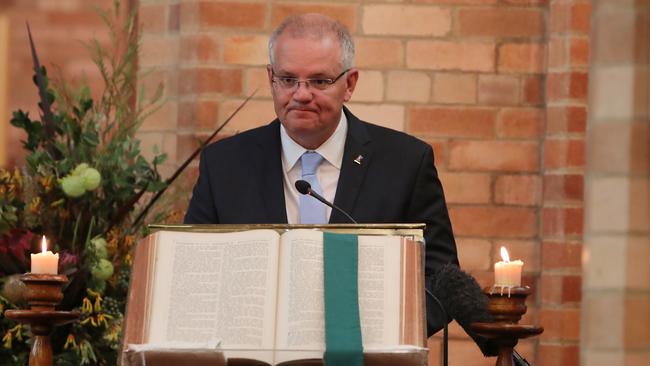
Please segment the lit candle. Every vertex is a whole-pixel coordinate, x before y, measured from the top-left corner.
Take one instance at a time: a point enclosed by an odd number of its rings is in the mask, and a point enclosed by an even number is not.
[[[46,274],[58,274],[58,263],[59,257],[58,253],[54,255],[51,251],[47,251],[47,243],[44,235],[42,238],[42,253],[31,254],[31,273]]]
[[[501,256],[503,260],[494,264],[495,278],[495,287],[516,287],[521,285],[521,276],[523,264],[521,260],[510,261],[508,253],[505,247],[501,247]]]

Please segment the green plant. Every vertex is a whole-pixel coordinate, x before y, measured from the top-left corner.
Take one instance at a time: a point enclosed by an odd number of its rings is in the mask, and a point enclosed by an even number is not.
[[[28,271],[28,256],[34,242],[44,235],[49,239],[52,248],[60,254],[60,273],[66,274],[70,281],[64,292],[63,309],[79,309],[82,315],[80,322],[68,327],[58,328],[53,337],[56,365],[115,364],[120,339],[133,246],[145,229],[147,220],[133,221],[152,198],[152,194],[162,191],[169,184],[159,175],[158,168],[165,160],[165,154],[158,154],[149,162],[143,155],[135,133],[142,122],[159,105],[160,91],[148,99],[143,95],[135,98],[138,45],[137,29],[133,15],[128,16],[119,28],[116,21],[120,15],[119,2],[115,2],[114,12],[98,12],[110,30],[110,45],[107,51],[96,40],[86,44],[105,84],[103,92],[95,99],[86,84],[76,90],[61,80],[53,81],[41,65],[30,37],[35,68],[35,82],[39,89],[41,118],[36,120],[22,110],[14,112],[11,124],[25,132],[26,165],[20,170],[0,171],[0,261],[3,290],[0,305],[3,309],[18,307],[21,300],[13,289],[17,281],[9,275]],[[0,348],[0,359],[11,364],[24,364],[27,352],[26,329],[3,317],[0,321],[0,332],[3,342]]]
[[[110,32],[110,46],[106,50],[96,39],[86,44],[105,84],[103,92],[95,99],[87,85],[75,88],[62,79],[50,79],[40,63],[28,28],[35,73],[34,81],[39,91],[41,117],[35,120],[22,110],[14,112],[11,124],[25,131],[26,135],[23,146],[27,153],[25,166],[11,171],[0,169],[0,352],[0,365],[25,365],[29,356],[28,329],[2,316],[5,310],[23,307],[21,283],[16,275],[29,271],[29,255],[42,235],[47,235],[51,249],[60,254],[59,272],[67,275],[69,279],[60,308],[65,310],[77,309],[81,314],[80,321],[68,326],[56,328],[52,338],[56,365],[115,365],[118,353],[129,282],[134,244],[147,232],[146,224],[163,221],[176,213],[165,207],[154,210],[154,206],[162,204],[160,198],[196,156],[246,104],[253,97],[253,93],[189,156],[169,178],[163,180],[157,169],[167,158],[158,152],[150,162],[143,155],[135,133],[141,124],[160,104],[161,87],[148,99],[142,91],[136,96],[136,65],[139,41],[133,13],[117,27],[121,4],[116,0],[112,12],[98,11]]]

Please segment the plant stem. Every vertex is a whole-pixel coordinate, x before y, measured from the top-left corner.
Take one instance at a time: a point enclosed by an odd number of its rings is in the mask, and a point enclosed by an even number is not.
[[[81,220],[82,214],[80,213],[76,221],[73,232],[73,236],[72,240],[71,247],[73,250],[74,251],[76,244],[76,239],[79,225]]]
[[[91,219],[89,224],[88,231],[86,236],[86,240],[84,244],[84,245],[88,243],[90,239],[91,235],[95,222],[95,217],[91,215]]]

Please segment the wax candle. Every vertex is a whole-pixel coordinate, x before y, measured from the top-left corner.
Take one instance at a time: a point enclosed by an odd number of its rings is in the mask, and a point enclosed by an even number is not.
[[[42,253],[31,254],[31,273],[46,274],[58,274],[58,263],[59,257],[58,253],[54,255],[51,251],[47,251],[47,243],[44,235],[42,238]]]
[[[514,287],[521,286],[521,277],[523,262],[519,260],[510,261],[508,253],[505,247],[501,247],[501,256],[503,261],[496,262],[494,266],[495,278],[495,287]]]

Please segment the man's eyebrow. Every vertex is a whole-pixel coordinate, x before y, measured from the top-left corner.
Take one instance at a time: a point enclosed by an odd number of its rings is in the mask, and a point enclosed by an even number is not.
[[[317,72],[319,73],[310,74],[310,75],[305,78],[309,79],[332,79],[334,78],[330,75],[324,72]],[[298,78],[294,73],[293,73],[281,69],[273,71],[275,76],[283,77]]]
[[[315,73],[317,74],[310,75],[309,78],[312,79],[329,79],[333,78],[329,75],[324,73]]]

